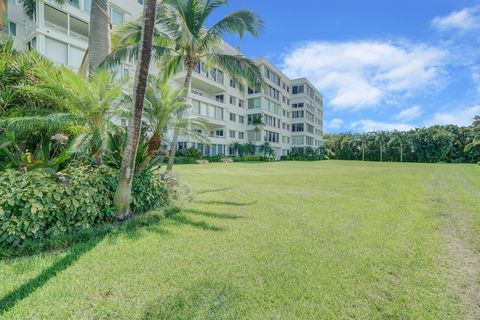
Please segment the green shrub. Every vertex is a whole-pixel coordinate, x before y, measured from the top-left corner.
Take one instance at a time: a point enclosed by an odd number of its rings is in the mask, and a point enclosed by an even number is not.
[[[104,183],[104,176],[113,175],[112,169],[104,167],[97,168],[87,167],[69,167],[59,176],[48,175],[42,171],[33,171],[22,174],[13,170],[7,170],[0,175],[0,193],[2,197],[0,201],[0,244],[16,245],[26,239],[42,239],[49,236],[67,232],[77,228],[88,228],[102,221],[107,221],[113,219],[112,194]]]
[[[233,161],[236,162],[243,162],[258,161],[256,162],[262,161],[266,161],[267,158],[262,156],[245,156],[241,157],[237,157],[233,158]]]
[[[117,183],[117,171],[108,167],[72,166],[56,175],[51,175],[39,170],[28,172],[24,174],[13,170],[7,170],[0,175],[0,230],[0,246],[9,245],[16,246],[26,240],[40,240],[70,232],[76,229],[87,229],[97,224],[114,220],[113,198]],[[168,188],[159,175],[150,172],[146,172],[134,178],[132,190],[132,210],[136,215],[157,207],[165,205],[169,202]]]

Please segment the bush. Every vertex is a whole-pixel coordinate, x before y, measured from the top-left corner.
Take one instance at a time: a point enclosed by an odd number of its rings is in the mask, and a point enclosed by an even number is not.
[[[87,229],[97,224],[114,220],[113,198],[117,183],[117,171],[108,167],[72,166],[56,175],[50,175],[40,170],[28,172],[24,174],[13,170],[7,170],[0,175],[0,192],[2,196],[0,200],[0,246],[9,245],[17,246],[26,240],[40,240],[78,229]],[[139,214],[159,206],[167,204],[169,199],[167,188],[161,177],[149,172],[134,178],[132,190],[132,210],[135,214]]]
[[[270,157],[258,156],[244,156],[242,157],[237,157],[233,158],[233,161],[236,162],[249,162],[253,161],[255,162],[266,161],[270,162],[271,161],[275,161],[275,158]]]
[[[113,219],[112,194],[104,181],[104,175],[112,175],[112,170],[107,168],[78,167],[66,169],[61,175],[55,176],[49,175],[41,171],[33,171],[23,174],[13,170],[6,170],[0,177],[0,193],[2,197],[0,201],[0,244],[16,245],[27,239],[41,239],[49,236],[67,232],[77,228],[89,228],[93,225],[102,221],[107,221]]]

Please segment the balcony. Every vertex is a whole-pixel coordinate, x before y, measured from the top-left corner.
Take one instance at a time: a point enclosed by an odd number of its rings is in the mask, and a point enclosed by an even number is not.
[[[76,40],[84,42],[88,42],[89,28],[87,23],[79,19],[64,12],[49,5],[44,5],[44,27],[56,33],[62,34],[70,37]]]
[[[213,101],[221,103],[225,103],[225,95],[223,94],[212,95],[198,89],[194,88],[192,88],[191,91],[192,94],[197,97],[202,97],[210,100]]]

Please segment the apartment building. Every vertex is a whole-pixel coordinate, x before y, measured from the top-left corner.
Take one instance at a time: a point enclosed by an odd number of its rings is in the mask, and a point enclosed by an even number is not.
[[[57,63],[66,65],[74,69],[78,69],[81,63],[88,45],[89,25],[88,27],[91,4],[91,0],[66,0],[64,5],[58,5],[54,0],[37,0],[35,17],[31,20],[25,15],[18,0],[8,0],[9,18],[9,32],[14,38],[14,44],[16,48],[26,48],[35,49]],[[138,17],[143,13],[143,0],[111,0],[109,13],[113,26]],[[131,66],[126,66],[120,70],[121,75],[131,72]]]
[[[184,135],[179,138],[178,149],[184,149],[194,147],[202,150],[205,155],[215,155],[219,154],[234,155],[235,151],[232,145],[236,143],[252,143],[259,147],[267,141],[273,149],[277,158],[288,153],[292,147],[304,148],[309,147],[315,148],[321,146],[323,129],[323,97],[306,78],[291,80],[267,60],[263,58],[259,58],[254,61],[259,65],[265,82],[263,87],[259,86],[255,88],[245,87],[220,70],[213,69],[207,70],[205,64],[198,65],[192,77],[191,100],[193,108],[186,116],[190,119],[200,119],[203,125],[192,123],[189,129],[205,139],[207,143],[192,135]],[[225,43],[222,49],[231,54],[241,54],[239,51]],[[174,79],[178,87],[183,83],[185,74],[181,74]]]
[[[268,141],[278,157],[285,155],[293,147],[318,147],[322,144],[323,121],[323,97],[307,79],[290,79],[264,58],[254,59],[261,69],[265,84],[254,88],[244,86],[221,70],[208,68],[202,63],[198,65],[192,77],[191,100],[192,107],[184,116],[190,120],[188,133],[179,137],[178,149],[194,147],[202,150],[205,155],[234,155],[233,143],[252,143],[259,147]],[[10,33],[15,39],[14,43],[17,48],[28,48],[35,49],[54,61],[78,70],[88,46],[88,28],[91,0],[69,0],[63,5],[58,5],[52,0],[38,0],[35,19],[27,18],[17,0],[9,0]],[[109,12],[113,26],[138,17],[142,14],[143,0],[111,0]],[[133,74],[133,64],[126,64],[118,69],[121,76]],[[221,49],[229,54],[242,54],[237,49],[224,42]],[[181,73],[171,81],[178,87],[183,85],[185,73]],[[172,130],[167,130],[167,137],[172,135]]]

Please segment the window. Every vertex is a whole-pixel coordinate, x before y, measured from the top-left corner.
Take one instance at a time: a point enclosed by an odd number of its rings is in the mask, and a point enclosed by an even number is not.
[[[274,88],[270,86],[269,85],[269,90],[268,92],[269,96],[279,101],[280,99],[279,97],[280,95],[279,91]]]
[[[304,111],[302,110],[300,111],[293,111],[292,113],[292,117],[293,119],[300,118],[304,118]]]
[[[77,8],[80,8],[80,4],[79,0],[69,0],[68,3],[73,6]]]
[[[194,100],[192,100],[192,102],[193,110],[196,114],[201,115],[201,106],[200,101]]]
[[[236,131],[230,130],[229,129],[229,134],[230,138],[231,138],[235,139],[236,137]]]
[[[84,0],[83,9],[83,11],[90,13],[91,9],[91,0]]]
[[[238,137],[240,140],[244,140],[245,133],[243,132],[238,132]]]
[[[70,46],[69,54],[68,65],[74,68],[79,68],[83,59],[84,55],[85,55],[85,51],[79,48],[73,47],[75,46]]]
[[[236,98],[232,96],[230,96],[229,101],[231,105],[236,105]]]
[[[302,108],[304,107],[304,103],[298,103],[298,104],[296,103],[294,104],[292,104],[292,108]]]
[[[304,93],[304,85],[299,85],[295,86],[292,86],[292,94],[299,94]]]
[[[217,70],[217,82],[221,83],[222,85],[224,81],[224,76],[223,71]]]
[[[111,8],[111,21],[113,25],[123,24],[123,13],[118,10],[114,8]]]
[[[303,136],[294,136],[290,139],[292,140],[292,144],[295,145],[304,145],[305,137]]]
[[[222,103],[224,103],[224,95],[222,94],[220,95],[216,95],[216,101],[218,101]]]
[[[219,120],[223,120],[223,109],[218,107],[215,107],[215,119]]]
[[[269,142],[278,143],[280,142],[279,137],[280,137],[279,133],[274,132],[266,130],[265,132],[264,141]]]
[[[244,108],[245,104],[245,101],[241,99],[239,99],[239,103],[238,106],[242,108]]]
[[[230,87],[235,88],[236,88],[236,81],[232,79],[230,79]]]
[[[248,109],[256,109],[261,108],[261,99],[259,98],[251,98],[253,99],[248,99]]]
[[[222,130],[216,130],[215,133],[216,136],[219,137],[223,137],[224,135],[224,131]]]
[[[143,5],[144,4],[144,0],[137,0],[139,4]]]
[[[235,122],[236,120],[236,114],[232,113],[230,113],[230,121]]]
[[[248,88],[248,93],[249,95],[259,93],[261,93],[261,86],[262,85],[258,84],[255,86],[255,90],[249,87]]]
[[[307,136],[306,139],[306,145],[311,146],[313,146],[314,140],[312,137]]]
[[[66,65],[67,64],[68,56],[68,48],[67,44],[48,37],[45,37],[46,44],[45,55],[49,58],[58,63],[64,64]]]
[[[239,122],[240,124],[244,124],[245,122],[245,117],[240,115],[239,116]]]
[[[8,30],[10,35],[12,36],[16,36],[17,34],[17,27],[16,23],[10,21],[9,24],[9,30]]]
[[[252,125],[254,121],[254,119],[257,120],[255,119],[260,119],[261,121],[262,117],[262,114],[251,114],[247,116],[247,123],[248,125]]]
[[[296,124],[292,124],[292,132],[303,132],[304,130],[304,124],[302,123],[298,123]]]

